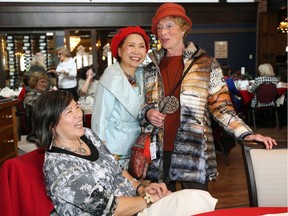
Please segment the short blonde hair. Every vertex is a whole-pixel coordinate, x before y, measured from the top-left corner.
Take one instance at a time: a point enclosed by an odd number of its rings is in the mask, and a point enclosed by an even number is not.
[[[270,77],[275,76],[275,75],[272,65],[268,63],[264,63],[266,64],[262,64],[258,66],[258,71],[260,76],[268,76]]]
[[[43,67],[45,70],[46,66],[45,61],[46,59],[44,55],[44,54],[41,53],[41,52],[37,52],[39,53],[36,53],[31,62],[31,66],[36,65]]]
[[[68,49],[66,48],[68,47],[63,46],[61,47],[59,47],[55,50],[57,51],[57,55],[60,54],[66,57],[70,57],[70,53]]]
[[[183,36],[186,36],[188,33],[190,29],[190,26],[186,20],[180,17],[176,16],[167,16],[166,18],[172,19],[175,23],[179,25],[181,30],[183,30],[185,32]]]
[[[187,35],[190,28],[190,26],[188,22],[184,19],[180,17],[174,16],[175,22],[178,23],[182,31],[183,29],[185,32],[184,36],[185,36]]]
[[[29,81],[29,86],[31,89],[35,89],[36,85],[39,80],[43,79],[47,81],[49,80],[47,79],[49,79],[47,74],[43,72],[34,72],[32,73],[31,73]]]

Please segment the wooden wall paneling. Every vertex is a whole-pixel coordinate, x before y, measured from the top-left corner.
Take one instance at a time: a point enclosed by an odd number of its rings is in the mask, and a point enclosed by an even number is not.
[[[129,25],[139,25],[150,29],[152,18],[160,3],[89,3],[73,3],[69,4],[61,3],[26,3],[8,2],[6,3],[0,3],[0,29],[11,29],[20,28],[18,29],[29,28],[35,29],[44,28],[72,28],[81,27],[85,28],[90,27],[109,28],[121,27]],[[181,3],[185,8],[188,15],[194,24],[218,24],[241,23],[255,23],[256,19],[257,3],[252,3],[202,3]]]
[[[275,43],[276,25],[277,21],[276,17],[276,13],[272,12],[268,13],[260,13],[259,16],[259,44],[259,48],[258,65],[264,63],[269,63],[275,66],[276,62],[276,54]]]

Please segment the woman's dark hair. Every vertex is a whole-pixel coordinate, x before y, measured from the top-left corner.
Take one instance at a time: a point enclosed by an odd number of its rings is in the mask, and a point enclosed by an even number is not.
[[[231,75],[230,72],[231,74],[231,69],[229,65],[227,64],[222,64],[221,67],[222,71],[224,76],[230,76]]]
[[[48,149],[51,143],[53,135],[52,129],[59,123],[62,113],[66,107],[70,104],[73,99],[73,95],[70,92],[61,90],[55,91],[49,91],[41,95],[37,100],[35,104],[35,113],[33,111],[32,122],[36,137],[36,141],[39,147],[44,147]]]
[[[91,67],[94,73],[93,79],[96,79],[96,75],[95,71],[92,66],[93,65],[89,66],[85,66],[79,69],[78,73],[80,78],[84,80],[86,80],[87,76],[86,77],[86,73]]]

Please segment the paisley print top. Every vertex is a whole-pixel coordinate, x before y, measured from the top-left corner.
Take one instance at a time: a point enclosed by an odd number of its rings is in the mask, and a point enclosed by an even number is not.
[[[85,135],[81,139],[87,143],[91,151],[91,156],[81,156],[72,152],[55,147],[53,147],[46,152],[44,165],[43,168],[46,185],[46,191],[53,201],[56,212],[60,215],[95,215],[113,215],[114,212],[117,205],[117,197],[122,196],[136,196],[136,192],[130,182],[122,176],[122,171],[117,162],[106,147],[96,135],[89,129],[85,127]]]

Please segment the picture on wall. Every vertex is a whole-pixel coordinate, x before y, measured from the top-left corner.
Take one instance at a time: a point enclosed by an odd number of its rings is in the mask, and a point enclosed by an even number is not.
[[[215,52],[214,54],[215,58],[220,59],[224,59],[228,58],[228,42],[226,41],[215,41],[214,44],[214,48]]]

